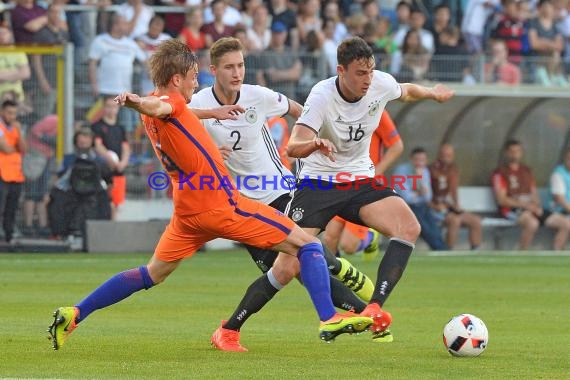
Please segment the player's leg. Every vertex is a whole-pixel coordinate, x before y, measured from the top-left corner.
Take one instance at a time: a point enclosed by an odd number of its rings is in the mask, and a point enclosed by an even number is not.
[[[16,212],[18,207],[20,195],[23,187],[23,183],[15,183],[4,183],[4,196],[3,202],[0,203],[4,203],[3,220],[3,227],[5,235],[5,241],[9,242],[12,240],[14,232],[16,217]]]
[[[405,202],[393,192],[387,190],[384,195],[380,192],[371,196],[385,196],[385,197],[360,207],[358,214],[361,220],[367,225],[381,232],[390,238],[386,251],[379,265],[375,289],[370,302],[363,314],[372,316],[375,321],[373,329],[378,332],[385,331],[391,322],[391,315],[383,311],[382,307],[405,271],[406,266],[420,232],[420,226],[414,214]]]
[[[469,237],[470,247],[473,251],[477,249],[481,246],[482,240],[482,231],[481,218],[473,213],[465,212],[460,213],[461,225],[467,227],[469,232]]]
[[[162,282],[179,264],[182,258],[191,256],[199,247],[213,237],[207,236],[198,236],[191,238],[185,234],[183,224],[174,216],[160,239],[153,256],[147,265],[127,270],[117,274],[107,280],[84,299],[74,306],[58,308],[54,313],[54,320],[48,330],[54,349],[59,349],[65,342],[71,332],[94,311],[107,307],[121,301],[140,290],[148,289]]]
[[[324,256],[329,270],[332,275],[341,280],[343,284],[357,294],[359,298],[366,302],[369,301],[373,291],[373,284],[371,280],[344,258],[340,258],[338,252],[339,242],[346,230],[345,225],[352,224],[347,222],[341,217],[336,216],[326,224],[323,242]],[[359,231],[363,236],[367,232],[368,228],[360,226],[365,232]],[[356,240],[355,244],[360,243]],[[358,236],[354,239],[358,240]],[[331,253],[336,252],[336,254]]]
[[[453,212],[448,212],[445,217],[445,225],[447,229],[446,238],[446,242],[449,248],[449,249],[453,249],[457,240],[458,235],[462,222],[461,215]]]
[[[380,234],[373,229],[353,223],[347,222],[343,231],[340,244],[341,248],[344,252],[349,253],[348,249],[351,249],[351,252],[354,253],[362,251],[364,260],[367,261],[372,261],[378,256],[378,247],[380,239]]]
[[[321,230],[317,228],[302,229],[295,225],[293,229],[284,242],[277,244],[274,248],[282,252],[293,255],[296,251],[300,266],[300,277],[311,298],[321,321],[320,332],[321,340],[330,341],[340,334],[365,331],[372,323],[372,318],[363,315],[364,319],[360,319],[354,314],[337,314],[331,297],[329,273],[324,256],[323,248],[318,239],[314,237]]]
[[[519,215],[518,219],[518,223],[521,228],[521,233],[519,241],[519,249],[524,250],[528,249],[539,227],[539,221],[530,211],[526,210]]]
[[[238,207],[223,221],[219,218],[209,220],[212,228],[217,228],[225,237],[263,248],[268,248],[294,256],[299,260],[301,278],[309,294],[321,322],[320,331],[330,331],[337,334],[368,327],[371,319],[354,315],[345,317],[337,314],[331,299],[329,273],[324,259],[322,246],[319,241],[314,235],[321,230],[317,228],[313,231],[313,235],[302,230],[292,220],[269,206],[241,197],[237,201]]]
[[[323,246],[324,246],[337,257],[340,256],[339,248],[340,238],[343,231],[346,221],[336,215],[327,225],[322,240]]]
[[[566,217],[558,213],[554,213],[549,215],[545,218],[544,225],[556,231],[553,242],[553,250],[563,250],[567,242],[570,231],[570,221]]]

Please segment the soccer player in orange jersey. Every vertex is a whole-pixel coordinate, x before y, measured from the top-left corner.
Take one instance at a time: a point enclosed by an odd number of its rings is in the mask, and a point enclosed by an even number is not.
[[[232,105],[213,110],[198,110],[196,114],[186,106],[197,86],[198,59],[183,42],[174,39],[163,42],[149,61],[150,75],[157,89],[149,96],[143,97],[130,93],[121,93],[116,99],[118,103],[140,112],[147,133],[159,158],[173,183],[174,213],[148,264],[122,272],[112,277],[75,306],[58,308],[54,313],[54,320],[49,330],[54,349],[60,348],[78,324],[94,311],[112,305],[143,289],[148,289],[166,279],[177,267],[183,259],[191,257],[203,244],[217,237],[221,237],[264,248],[269,248],[298,257],[302,281],[309,293],[321,321],[320,335],[335,336],[343,333],[363,331],[373,323],[371,318],[353,314],[337,314],[330,296],[329,276],[320,241],[304,232],[282,213],[268,206],[241,196],[223,163],[221,153],[197,117],[223,119],[238,117],[235,113],[245,111],[239,106]],[[246,351],[237,346],[234,351]]]

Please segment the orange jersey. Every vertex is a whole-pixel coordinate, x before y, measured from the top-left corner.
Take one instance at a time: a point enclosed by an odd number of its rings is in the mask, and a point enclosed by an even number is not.
[[[283,164],[287,169],[291,170],[291,164],[287,157],[286,151],[289,140],[289,129],[287,121],[284,117],[274,116],[276,117],[269,118],[267,125],[273,139],[278,150],[279,155],[280,159]]]
[[[18,151],[9,153],[0,152],[0,179],[6,182],[22,183],[25,180],[22,168],[22,154]],[[20,130],[14,127],[9,129],[0,119],[0,136],[4,137],[7,145],[13,148],[17,147],[19,141],[21,137]]]
[[[388,148],[397,142],[401,140],[401,138],[392,119],[386,110],[384,110],[377,128],[372,135],[370,150],[370,156],[375,166],[378,165],[382,157],[383,146]]]
[[[161,100],[173,106],[171,116],[161,119],[142,115],[143,124],[155,151],[164,168],[170,177],[173,189],[174,214],[179,215],[193,215],[217,208],[230,206],[235,206],[238,198],[238,192],[225,166],[220,152],[205,128],[199,120],[187,106],[185,100],[180,94],[172,93],[167,96],[161,96]]]

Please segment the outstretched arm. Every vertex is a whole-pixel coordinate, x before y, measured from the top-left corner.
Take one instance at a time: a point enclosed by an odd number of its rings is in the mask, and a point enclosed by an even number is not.
[[[161,101],[159,97],[153,96],[141,97],[136,94],[125,92],[118,95],[115,99],[115,101],[122,106],[134,109],[141,113],[152,117],[161,118],[167,117],[173,112],[172,106],[168,103]]]
[[[208,119],[227,120],[225,119],[237,120],[240,113],[244,113],[245,109],[239,105],[225,105],[217,108],[205,109],[191,108],[192,112],[200,119]]]
[[[419,85],[408,83],[400,84],[402,90],[402,94],[399,100],[406,102],[412,102],[427,99],[432,99],[441,103],[447,101],[454,95],[454,91],[442,84],[437,84],[432,87],[427,87]]]

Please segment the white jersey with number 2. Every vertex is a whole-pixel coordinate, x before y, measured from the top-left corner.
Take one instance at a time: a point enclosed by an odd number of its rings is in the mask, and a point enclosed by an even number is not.
[[[268,204],[293,188],[293,175],[281,162],[278,151],[267,127],[267,118],[285,115],[289,110],[288,98],[281,94],[262,86],[243,84],[235,102],[245,108],[245,113],[239,115],[238,120],[227,120],[207,119],[202,121],[218,146],[225,145],[231,147],[232,151],[229,157],[225,162],[226,166],[234,178],[239,191],[247,197]],[[216,108],[223,105],[217,98],[212,87],[207,87],[192,96],[188,107],[202,109]]]
[[[301,117],[297,120],[297,124],[302,124],[316,131],[319,138],[328,139],[334,144],[337,150],[335,163],[318,151],[300,160],[298,178],[318,178],[332,182],[352,181],[358,176],[371,177],[375,175],[374,166],[370,158],[369,152],[371,137],[378,125],[383,111],[388,101],[401,97],[401,88],[392,75],[379,71],[374,71],[373,79],[366,95],[357,101],[351,102],[344,99],[339,90],[338,83],[338,77],[332,77],[316,84],[312,89],[305,103]]]

